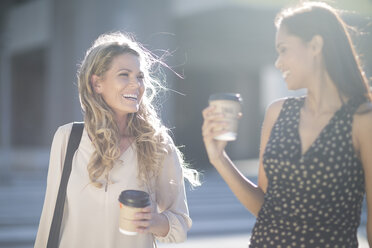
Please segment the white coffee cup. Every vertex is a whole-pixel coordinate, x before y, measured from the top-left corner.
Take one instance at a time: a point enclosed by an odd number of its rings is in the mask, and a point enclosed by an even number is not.
[[[215,107],[217,113],[223,113],[229,125],[226,128],[226,132],[214,138],[217,140],[231,141],[236,140],[237,136],[238,122],[239,114],[241,111],[242,99],[240,94],[232,93],[217,93],[219,94],[214,94],[209,97],[209,105]]]

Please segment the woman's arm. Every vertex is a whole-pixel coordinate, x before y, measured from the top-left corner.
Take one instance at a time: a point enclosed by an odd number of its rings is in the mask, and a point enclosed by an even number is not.
[[[214,107],[207,107],[203,112],[204,121],[202,129],[204,142],[210,162],[214,166],[238,199],[251,213],[257,216],[264,200],[264,193],[266,192],[267,184],[267,179],[263,168],[262,157],[273,126],[280,112],[284,100],[280,100],[270,105],[266,112],[265,120],[262,127],[260,151],[260,159],[258,182],[258,186],[257,186],[247,179],[234,165],[225,152],[226,141],[218,141],[213,138],[223,133],[226,124],[223,120],[223,116],[214,113]]]
[[[157,206],[143,209],[142,213],[138,213],[137,218],[143,220],[136,223],[140,226],[139,232],[151,232],[160,242],[172,242],[177,243],[185,241],[187,237],[187,232],[191,226],[192,222],[189,216],[184,183],[183,170],[181,166],[176,147],[170,143],[168,153],[165,157],[160,173],[156,180],[155,189],[153,189]],[[157,208],[158,211],[154,211],[154,207]]]
[[[353,132],[354,142],[357,151],[359,151],[361,161],[363,165],[365,178],[365,186],[367,205],[367,234],[368,238],[369,246],[372,247],[372,104],[362,106],[362,108],[369,107],[369,112],[362,114],[356,114],[354,118]]]

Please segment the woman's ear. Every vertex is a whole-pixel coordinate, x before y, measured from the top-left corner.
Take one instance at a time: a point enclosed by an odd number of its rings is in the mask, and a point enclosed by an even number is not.
[[[92,75],[91,78],[91,84],[93,89],[97,94],[101,94],[102,92],[103,87],[101,83],[100,84],[100,80],[99,76],[95,75]]]
[[[310,44],[310,46],[312,51],[314,55],[318,55],[318,54],[322,53],[323,45],[323,39],[320,35],[316,35],[311,39]]]

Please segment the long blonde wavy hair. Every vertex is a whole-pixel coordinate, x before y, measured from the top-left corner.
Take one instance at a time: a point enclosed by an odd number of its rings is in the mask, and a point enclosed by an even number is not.
[[[146,89],[141,101],[138,112],[129,114],[127,120],[127,125],[126,134],[134,139],[138,160],[138,177],[141,182],[148,185],[148,178],[155,177],[159,174],[164,157],[169,151],[172,141],[168,134],[168,130],[161,122],[152,103],[154,98],[160,89],[165,89],[159,80],[155,77],[156,69],[155,64],[159,64],[165,65],[164,63],[144,48],[131,37],[120,32],[100,35],[87,52],[82,62],[78,71],[78,84],[80,101],[84,112],[84,121],[87,132],[93,143],[95,150],[91,157],[87,167],[91,182],[97,187],[102,188],[102,177],[108,182],[108,174],[120,156],[120,134],[113,110],[108,106],[100,94],[98,94],[93,90],[91,82],[92,75],[103,76],[110,67],[113,60],[116,56],[128,53],[138,56],[140,60],[141,69],[144,74],[144,84]],[[182,154],[176,146],[175,148],[182,166],[184,176],[188,179],[191,185],[200,185],[197,171],[188,167],[184,162]]]

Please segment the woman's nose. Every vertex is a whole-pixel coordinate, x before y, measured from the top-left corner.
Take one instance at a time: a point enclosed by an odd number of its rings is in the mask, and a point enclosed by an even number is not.
[[[136,77],[132,78],[130,81],[130,85],[133,87],[140,87],[141,83],[141,80]]]
[[[275,62],[275,67],[278,69],[280,69],[281,63],[280,62],[280,58],[278,57]]]

